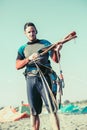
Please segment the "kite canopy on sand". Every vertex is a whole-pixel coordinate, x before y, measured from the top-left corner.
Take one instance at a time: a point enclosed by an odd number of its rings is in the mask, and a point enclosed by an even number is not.
[[[6,122],[11,121],[15,121],[19,120],[23,118],[27,118],[31,116],[26,112],[26,111],[22,113],[21,112],[17,112],[15,108],[10,107],[6,107],[1,110],[0,111],[0,122]]]

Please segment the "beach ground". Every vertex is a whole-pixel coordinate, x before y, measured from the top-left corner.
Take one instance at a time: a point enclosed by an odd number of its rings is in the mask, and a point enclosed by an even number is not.
[[[87,130],[87,114],[63,114],[59,113],[58,115],[59,117],[61,130]],[[0,130],[31,130],[31,122],[30,118],[26,118],[22,119],[18,121],[14,121],[10,122],[0,123]],[[40,128],[40,130],[52,130],[50,122],[50,117],[48,113],[42,113],[40,116],[41,123]]]

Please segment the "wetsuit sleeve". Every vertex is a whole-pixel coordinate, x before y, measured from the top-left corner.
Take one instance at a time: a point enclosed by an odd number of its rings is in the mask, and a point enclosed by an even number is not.
[[[16,60],[19,60],[17,59],[22,60],[24,59],[19,52],[18,52]]]
[[[29,61],[29,59],[27,58],[25,58],[24,53],[24,46],[23,46],[19,48],[16,60],[16,69],[21,69],[25,67],[25,66]]]
[[[25,45],[21,46],[18,50],[17,58],[16,59],[24,60],[23,59],[25,58],[24,53]]]

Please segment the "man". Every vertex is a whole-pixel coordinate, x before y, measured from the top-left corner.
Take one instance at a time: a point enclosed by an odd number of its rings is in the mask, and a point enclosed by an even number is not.
[[[60,130],[59,120],[57,116],[57,108],[56,108],[50,95],[49,88],[52,89],[51,79],[49,75],[50,74],[51,74],[52,69],[51,64],[49,59],[49,55],[55,62],[59,62],[60,53],[59,52],[61,48],[61,45],[59,45],[54,48],[50,51],[45,54],[41,55],[45,48],[46,47],[50,46],[51,44],[49,41],[45,40],[41,40],[37,39],[36,34],[37,36],[37,32],[38,33],[35,25],[31,22],[24,24],[24,32],[29,41],[25,44],[20,47],[18,51],[18,53],[16,61],[16,67],[17,69],[21,69],[25,67],[26,67],[25,71],[25,75],[27,87],[27,91],[28,101],[30,106],[31,112],[32,126],[32,130],[39,130],[40,125],[39,114],[41,113],[42,109],[42,97],[44,101],[47,109],[51,116],[52,123],[50,124],[53,124],[53,129],[56,130]],[[48,84],[50,86],[47,88]],[[58,53],[58,58],[57,56]],[[49,98],[49,102],[48,100]]]

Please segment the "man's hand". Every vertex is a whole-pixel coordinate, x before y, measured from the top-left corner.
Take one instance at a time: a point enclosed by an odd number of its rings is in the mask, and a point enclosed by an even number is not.
[[[37,58],[38,56],[38,54],[36,53],[34,53],[28,57],[29,60],[33,60]]]
[[[62,48],[63,44],[58,44],[60,45],[56,45],[56,48],[55,46],[54,51],[60,51]]]

